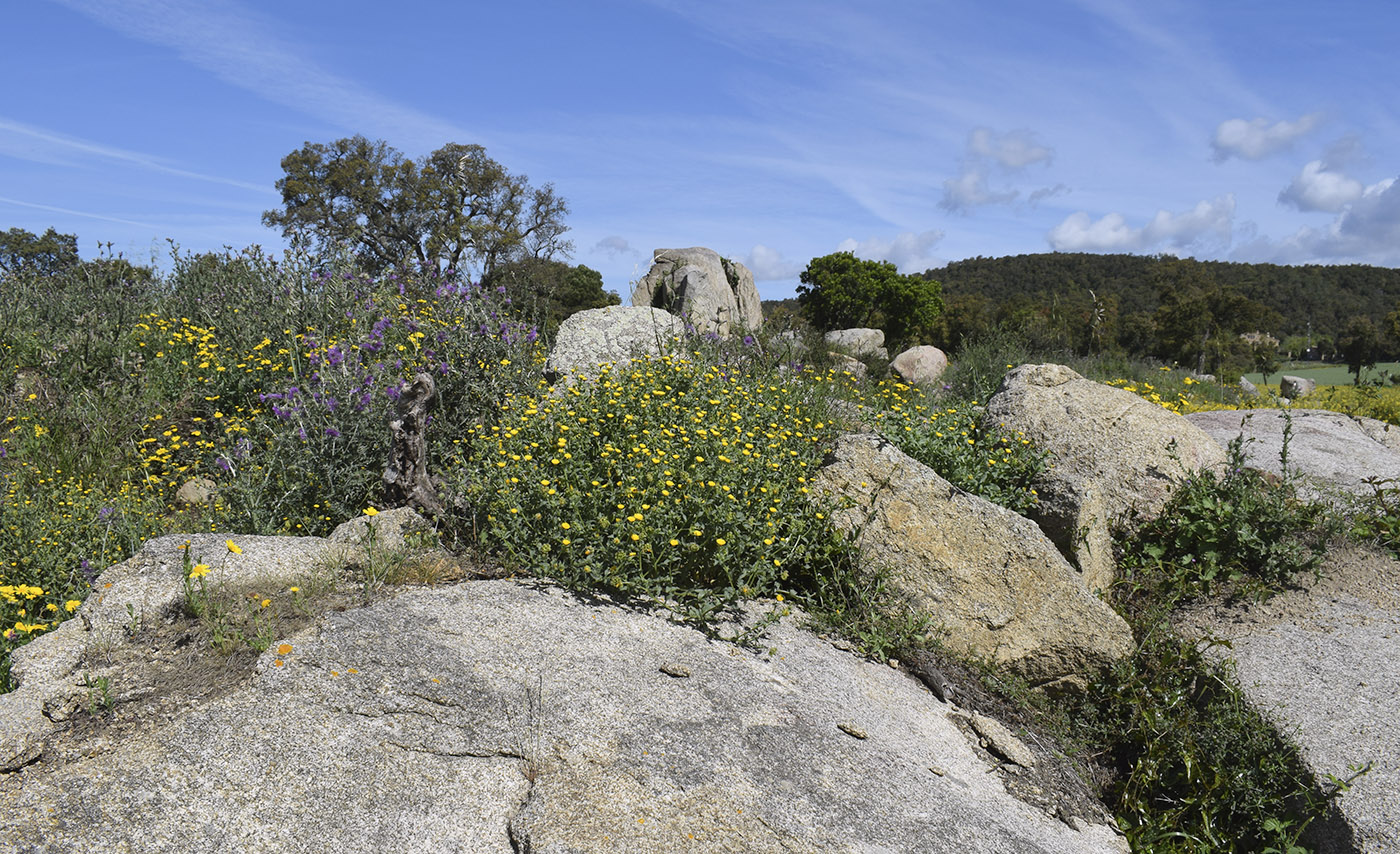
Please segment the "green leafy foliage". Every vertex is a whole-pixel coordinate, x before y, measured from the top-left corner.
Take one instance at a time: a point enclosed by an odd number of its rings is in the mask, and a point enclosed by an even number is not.
[[[1371,495],[1356,502],[1349,532],[1354,538],[1375,543],[1385,548],[1400,559],[1400,483],[1393,479],[1370,478],[1363,481],[1373,490]]]
[[[638,362],[575,384],[560,397],[518,397],[505,402],[500,424],[478,428],[457,466],[457,479],[477,510],[476,526],[484,543],[520,569],[558,579],[569,586],[676,603],[689,618],[706,623],[739,600],[763,596],[800,596],[808,579],[849,558],[849,552],[807,497],[807,483],[836,429],[818,396],[807,393],[808,383],[747,370],[669,357]]]
[[[1224,590],[1264,592],[1281,589],[1301,573],[1316,572],[1335,524],[1322,505],[1299,500],[1289,483],[1246,466],[1243,450],[1244,438],[1238,437],[1230,443],[1228,464],[1222,474],[1207,469],[1194,475],[1177,490],[1161,513],[1141,529],[1125,551],[1121,565],[1128,581],[1155,584],[1177,596],[1207,595]],[[1289,435],[1286,428],[1284,454]]]
[[[986,424],[971,405],[955,406],[926,402],[918,390],[905,388],[883,395],[888,402],[896,393],[905,398],[897,407],[882,413],[877,420],[884,435],[908,455],[929,467],[956,486],[1023,515],[1027,514],[1039,502],[1033,483],[1048,465],[1048,454],[1036,448],[1022,433],[1010,433],[994,425]]]
[[[1338,347],[1340,352],[1354,378],[1354,384],[1361,385],[1361,374],[1364,369],[1375,365],[1384,352],[1384,342],[1380,328],[1369,317],[1357,315],[1351,318],[1343,329],[1338,340]]]
[[[1281,341],[1290,358],[1301,359],[1307,346],[1324,359],[1334,358],[1336,341],[1353,315],[1364,315],[1383,328],[1400,299],[1400,270],[1361,265],[1283,265],[1183,260],[1170,257],[1116,254],[1048,253],[995,258],[970,258],[928,271],[923,275],[941,282],[947,307],[940,323],[946,330],[936,342],[957,357],[963,341],[1004,322],[1024,331],[1042,352],[1065,351],[1081,355],[1115,349],[1137,357],[1182,358],[1184,367],[1198,369],[1194,351],[1184,356],[1172,355],[1159,337],[1158,320],[1165,320],[1172,329],[1161,331],[1181,344],[1209,330],[1193,325],[1189,309],[1179,317],[1158,315],[1163,300],[1161,268],[1170,267],[1198,281],[1204,292],[1231,292],[1280,316],[1279,321],[1240,327],[1237,332],[1265,331]],[[1245,354],[1227,355],[1235,344],[1219,335],[1205,341],[1206,349],[1216,349],[1236,366]],[[1400,338],[1387,344],[1387,356],[1399,352]],[[1191,295],[1183,293],[1184,302],[1193,302]]]
[[[823,330],[873,326],[884,330],[889,344],[896,347],[926,340],[942,307],[941,292],[938,283],[915,276],[902,276],[891,262],[860,260],[849,252],[839,252],[812,260],[800,276],[801,284],[797,287],[799,305],[812,324]]]
[[[341,247],[353,247],[363,268],[375,273],[400,265],[443,272],[470,267],[486,274],[498,264],[520,257],[547,258],[567,253],[571,247],[563,237],[568,206],[549,183],[533,189],[525,176],[512,175],[486,154],[482,146],[450,143],[419,160],[410,160],[382,140],[372,141],[358,135],[325,144],[308,143],[282,160],[284,175],[276,184],[283,197],[283,208],[264,212],[263,224],[282,229],[284,236],[314,240],[321,254],[331,255]]]
[[[1139,644],[1136,653],[1094,684],[1073,715],[1081,730],[1105,753],[1117,775],[1105,795],[1134,851],[1212,853],[1217,852],[1302,851],[1297,842],[1306,827],[1326,810],[1328,797],[1317,791],[1294,746],[1278,735],[1247,703],[1229,666],[1210,661],[1200,645],[1174,635],[1162,610],[1150,610],[1131,619]]]
[[[504,288],[514,310],[525,320],[539,327],[547,339],[551,341],[561,322],[576,312],[621,304],[620,296],[614,292],[605,291],[601,273],[583,265],[572,266],[563,262],[546,259],[526,258],[499,266],[483,278],[481,284],[488,289]]]
[[[0,275],[11,276],[26,274],[43,277],[55,275],[71,270],[80,263],[75,235],[58,233],[51,226],[40,237],[22,228],[12,228],[0,234]]]

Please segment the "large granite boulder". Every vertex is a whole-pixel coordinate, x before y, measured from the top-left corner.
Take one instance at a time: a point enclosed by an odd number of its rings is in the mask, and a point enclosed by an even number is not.
[[[948,368],[948,360],[946,354],[939,348],[929,345],[919,345],[908,349],[899,354],[890,364],[891,370],[905,382],[916,385],[925,385],[933,383],[940,379]]]
[[[838,505],[832,519],[840,529],[856,533],[865,560],[889,568],[894,586],[918,609],[930,615],[947,630],[946,643],[955,650],[1005,666],[1046,691],[1082,690],[1091,675],[1132,652],[1134,645],[1129,626],[1104,602],[1092,594],[1069,563],[1035,524],[1011,511],[959,489],[876,434],[844,435],[813,481],[817,492]]]
[[[1287,456],[1289,474],[1297,476],[1299,489],[1310,498],[1343,494],[1370,496],[1373,491],[1366,479],[1400,480],[1400,428],[1378,420],[1323,410],[1301,409],[1262,409],[1245,411],[1212,411],[1187,414],[1186,419],[1216,439],[1223,447],[1238,436],[1245,436],[1243,449],[1248,465],[1281,476],[1285,428],[1289,429]]]
[[[758,330],[762,325],[761,301],[751,273],[743,264],[723,258],[710,249],[696,247],[685,249],[656,249],[651,269],[638,284],[632,295],[632,305],[662,309],[682,317],[699,333],[714,333],[726,337],[735,329]]]
[[[54,852],[443,852],[857,852],[1125,852],[1128,848],[1095,807],[1054,817],[1008,793],[1013,780],[986,748],[997,728],[944,704],[907,673],[846,654],[782,617],[754,649],[735,647],[656,615],[578,599],[546,586],[507,580],[404,590],[368,606],[324,613],[212,687],[187,675],[214,654],[177,615],[105,645],[76,618],[63,625],[81,658],[55,669],[24,669],[20,690],[101,680],[116,699],[112,709],[53,723],[24,755],[0,755],[0,849]],[[180,579],[153,562],[149,582],[163,602],[181,590]],[[1039,790],[1057,785],[1033,776],[1047,754],[1018,756],[1015,780],[1035,779]],[[276,550],[272,544],[243,538],[243,557]],[[0,720],[15,700],[0,695]],[[53,646],[57,632],[28,646]],[[342,539],[355,541],[362,519]]]
[[[570,375],[595,376],[603,365],[621,363],[645,355],[660,356],[685,335],[685,326],[679,317],[657,308],[613,306],[578,312],[565,319],[558,329],[555,342],[546,361],[545,375],[553,383]]]
[[[1340,799],[1337,814],[1313,826],[1305,840],[1320,854],[1389,854],[1400,850],[1400,711],[1394,699],[1400,682],[1400,563],[1387,555],[1351,548],[1330,552],[1323,563],[1321,580],[1300,579],[1301,587],[1286,591],[1265,602],[1204,603],[1176,617],[1177,628],[1190,638],[1225,640],[1229,645],[1206,646],[1209,656],[1234,659],[1237,681],[1246,698],[1277,729],[1297,744],[1304,762],[1319,781],[1331,775],[1343,780],[1369,766]]]
[[[851,329],[833,330],[825,333],[824,340],[826,344],[854,357],[861,357],[869,355],[884,359],[888,358],[888,353],[885,347],[885,335],[882,330],[871,328],[849,328]]]
[[[1146,519],[1160,512],[1175,487],[1200,469],[1223,465],[1227,455],[1216,441],[1185,419],[1130,392],[1094,382],[1059,364],[1021,365],[1007,373],[999,389],[987,403],[984,421],[1005,430],[1020,433],[1051,455],[1051,466],[1035,484],[1041,500],[1033,516],[1043,529],[1078,566],[1090,588],[1106,588],[1116,574],[1112,553],[1113,527],[1130,522],[1134,514]]]

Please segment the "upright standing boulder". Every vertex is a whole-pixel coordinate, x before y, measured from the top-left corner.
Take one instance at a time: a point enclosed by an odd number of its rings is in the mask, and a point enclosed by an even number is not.
[[[1005,430],[1018,431],[1051,455],[1051,466],[1035,484],[1041,500],[1034,516],[1045,532],[1076,562],[1090,588],[1107,587],[1115,575],[1110,531],[1136,512],[1147,518],[1160,512],[1175,487],[1200,469],[1224,464],[1227,454],[1213,438],[1178,415],[1125,390],[1090,381],[1064,365],[1023,365],[1008,372],[996,394],[988,401],[984,420]]]
[[[638,284],[632,295],[632,306],[649,306],[680,315],[701,333],[715,333],[726,337],[737,328],[756,330],[762,326],[761,304],[752,274],[743,264],[723,258],[710,249],[696,247],[685,249],[656,249],[651,269]]]
[[[1129,627],[1108,605],[1090,592],[1073,568],[1034,523],[1005,508],[962,491],[876,434],[844,435],[814,480],[816,491],[846,503],[832,515],[836,527],[856,534],[865,561],[889,568],[893,587],[950,633],[945,642],[954,649],[1004,665],[1037,687],[1056,692],[1082,690],[1089,676],[1132,652],[1133,640]]]

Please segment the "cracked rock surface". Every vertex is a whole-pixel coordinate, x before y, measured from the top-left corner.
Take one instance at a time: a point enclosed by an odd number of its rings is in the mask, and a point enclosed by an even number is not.
[[[35,759],[0,776],[0,849],[38,852],[391,851],[534,852],[718,852],[722,851],[1091,852],[1127,851],[1120,837],[1102,825],[1075,830],[1012,797],[951,719],[952,712],[906,673],[852,657],[784,620],[772,628],[761,653],[735,647],[659,617],[573,598],[556,590],[510,581],[482,581],[406,591],[366,607],[328,613],[277,643],[223,690],[161,707],[139,697],[121,701],[120,672],[112,676],[119,703],[136,710],[131,726],[65,725],[48,735]],[[866,739],[851,738],[840,724],[859,726]]]

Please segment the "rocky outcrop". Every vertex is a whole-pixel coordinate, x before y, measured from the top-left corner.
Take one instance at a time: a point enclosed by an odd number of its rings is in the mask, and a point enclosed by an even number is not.
[[[905,382],[916,385],[927,385],[935,382],[942,377],[948,366],[948,360],[945,353],[938,348],[928,345],[919,345],[908,349],[898,355],[890,364],[891,370]]]
[[[566,319],[560,326],[545,366],[546,377],[553,383],[572,375],[595,376],[602,365],[624,362],[645,355],[660,356],[685,335],[685,328],[680,318],[656,308],[612,306],[575,313]]]
[[[884,346],[886,336],[882,330],[870,328],[850,328],[852,329],[835,330],[825,333],[824,340],[826,344],[854,357],[875,356],[882,359],[888,359],[888,353]]]
[[[714,333],[726,337],[737,329],[755,331],[762,327],[761,302],[751,273],[743,264],[723,258],[710,249],[697,247],[685,249],[655,249],[652,267],[638,284],[632,295],[632,305],[662,309],[685,319],[699,333]]]
[[[947,629],[947,646],[1007,667],[1035,685],[1052,691],[1082,689],[1088,676],[1133,651],[1133,638],[1124,621],[1086,588],[1078,574],[1034,523],[1010,511],[959,489],[876,434],[843,436],[814,480],[817,491],[833,502],[851,501],[833,512],[837,527],[857,535],[864,560],[890,569],[893,583],[906,599]]]
[[[1288,427],[1287,454],[1289,474],[1297,476],[1299,489],[1309,497],[1334,496],[1340,493],[1369,497],[1374,489],[1364,482],[1370,478],[1400,480],[1400,428],[1377,420],[1322,410],[1298,409],[1280,410],[1262,409],[1245,411],[1215,411],[1192,413],[1185,417],[1224,446],[1241,434],[1245,437],[1243,451],[1250,466],[1284,476],[1281,459],[1284,448],[1284,431]]]
[[[80,673],[80,665],[94,652],[118,647],[145,628],[180,616],[187,600],[186,575],[197,564],[207,565],[206,584],[226,590],[272,590],[303,583],[332,565],[364,563],[366,546],[389,552],[405,549],[407,533],[431,527],[417,514],[405,508],[340,524],[329,538],[202,534],[166,536],[147,541],[135,556],[104,571],[74,618],[61,623],[55,631],[12,652],[10,678],[16,689],[0,697],[0,769],[19,767],[37,756],[42,742],[60,722],[70,718],[90,691]]]
[[[1043,529],[1078,566],[1091,589],[1105,587],[1113,580],[1112,529],[1139,513],[1143,519],[1158,514],[1175,487],[1193,473],[1207,467],[1223,465],[1227,455],[1211,437],[1185,419],[1130,392],[1091,381],[1062,365],[1023,365],[1008,372],[996,394],[988,401],[984,420],[1003,429],[1022,433],[1040,448],[1050,453],[1052,465],[1035,484],[1041,500],[1034,516]]]
[[[1263,603],[1200,606],[1177,617],[1177,628],[1190,638],[1225,640],[1229,645],[1206,646],[1209,656],[1234,659],[1237,681],[1248,702],[1298,746],[1304,762],[1319,781],[1332,775],[1344,781],[1361,768],[1370,767],[1340,800],[1337,814],[1311,828],[1309,842],[1319,854],[1389,854],[1400,850],[1400,727],[1395,726],[1395,693],[1400,681],[1400,563],[1385,555],[1348,549],[1329,553],[1318,582],[1302,578],[1303,588],[1286,591]]]
[[[1000,754],[1014,754],[1019,780],[1046,760],[990,719],[957,711],[900,670],[852,657],[796,626],[796,614],[768,627],[758,651],[725,644],[659,616],[578,599],[547,586],[495,580],[407,590],[370,605],[325,613],[301,630],[276,639],[245,674],[214,691],[191,695],[170,686],[188,660],[189,630],[136,634],[140,650],[92,647],[94,614],[120,608],[138,574],[151,602],[177,602],[182,591],[177,543],[169,538],[98,580],[111,598],[92,598],[60,631],[29,644],[37,653],[20,687],[71,685],[80,674],[104,680],[121,698],[110,713],[50,727],[23,757],[5,756],[0,777],[0,848],[17,851],[39,843],[47,852],[216,852],[258,850],[329,852],[706,852],[710,851],[1118,852],[1128,847],[1097,815],[1063,814],[1060,821],[1008,794]],[[241,538],[238,557],[279,572],[277,558],[325,553],[330,541]],[[59,667],[43,651],[65,637],[78,643],[81,668]],[[376,518],[356,520],[337,539],[353,543]],[[206,553],[224,541],[191,538],[191,547]],[[0,695],[0,717],[16,701]],[[181,619],[165,607],[146,612]]]

